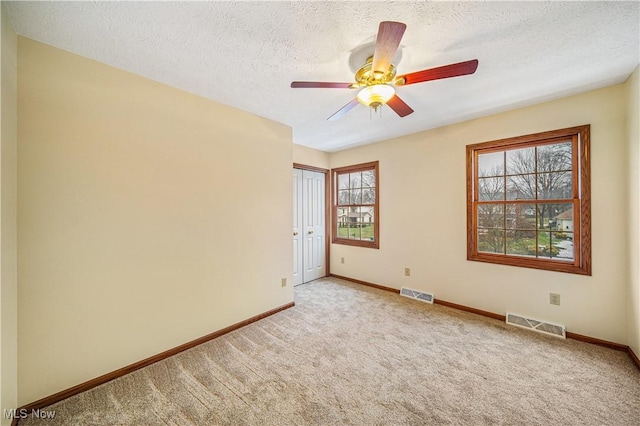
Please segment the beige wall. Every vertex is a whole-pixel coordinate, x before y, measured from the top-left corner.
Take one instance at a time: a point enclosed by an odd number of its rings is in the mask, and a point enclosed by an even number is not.
[[[16,196],[17,184],[17,38],[3,1],[0,5],[1,54],[0,85],[1,98],[0,111],[0,135],[1,139],[0,164],[0,277],[0,397],[0,413],[2,426],[12,421],[3,415],[5,409],[17,408],[17,234],[17,200]]]
[[[640,125],[639,121],[640,113],[640,68],[636,69],[626,83],[628,97],[627,102],[628,158],[629,174],[628,178],[629,214],[629,246],[628,250],[629,268],[628,317],[628,344],[635,354],[640,358],[640,198]]]
[[[330,168],[330,154],[326,152],[317,150],[312,148],[295,144],[293,146],[293,162],[300,164],[328,169]]]
[[[332,154],[330,166],[335,167],[376,160],[380,161],[380,212],[381,234],[379,250],[337,245],[331,247],[332,273],[396,288],[403,286],[434,293],[436,298],[496,313],[514,312],[566,325],[568,331],[625,344],[628,338],[626,306],[627,290],[626,221],[621,219],[626,217],[625,152],[626,129],[625,124],[626,93],[623,84],[554,101]],[[568,127],[591,123],[593,277],[466,261],[466,224],[465,145],[474,143]],[[561,294],[561,306],[549,305],[549,292]],[[411,267],[412,277],[403,276],[404,267]],[[345,257],[345,265],[339,262],[340,257]]]
[[[291,226],[291,197],[292,129],[19,36],[18,128],[19,344],[19,404],[25,404],[293,301],[293,288],[279,285],[284,276],[292,283]]]

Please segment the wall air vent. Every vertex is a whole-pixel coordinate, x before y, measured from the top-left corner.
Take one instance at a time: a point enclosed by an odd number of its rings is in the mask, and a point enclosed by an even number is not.
[[[565,326],[527,318],[523,316],[510,313],[506,313],[506,323],[512,325],[551,335],[562,338],[566,338],[566,331]]]
[[[434,294],[426,293],[410,289],[403,287],[400,292],[400,295],[410,298],[433,304],[434,298]]]

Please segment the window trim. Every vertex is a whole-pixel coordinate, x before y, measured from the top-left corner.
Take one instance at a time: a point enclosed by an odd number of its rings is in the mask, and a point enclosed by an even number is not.
[[[332,185],[332,243],[346,245],[370,248],[379,249],[380,245],[380,230],[379,226],[380,222],[379,209],[379,161],[364,163],[331,169]],[[374,241],[356,240],[338,237],[337,226],[338,192],[338,174],[344,174],[361,171],[367,171],[374,170],[376,182],[375,189],[375,204],[373,204],[375,221],[374,222]]]
[[[583,125],[574,127],[480,143],[468,145],[466,147],[467,222],[467,260],[555,271],[587,275],[592,275],[591,248],[590,144],[590,125]],[[574,262],[570,262],[548,259],[530,258],[504,254],[494,254],[477,251],[477,209],[478,203],[476,191],[478,153],[483,153],[508,150],[520,147],[544,145],[546,143],[553,143],[553,139],[569,137],[577,138],[573,147],[573,179],[579,179],[574,187],[573,201],[574,205],[574,223],[580,227],[574,226]]]

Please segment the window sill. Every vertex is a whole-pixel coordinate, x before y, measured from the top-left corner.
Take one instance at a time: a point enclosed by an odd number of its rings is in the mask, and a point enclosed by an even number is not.
[[[352,246],[362,247],[366,248],[379,249],[379,241],[370,242],[372,241],[355,240],[336,238],[335,237],[332,241],[333,244],[347,245]]]
[[[516,256],[503,255],[503,254],[494,255],[486,253],[476,253],[467,256],[467,260],[472,261],[522,267],[559,272],[571,273],[592,276],[590,265],[586,265],[580,266],[570,262],[558,260],[547,260],[538,258],[534,259],[529,259]]]

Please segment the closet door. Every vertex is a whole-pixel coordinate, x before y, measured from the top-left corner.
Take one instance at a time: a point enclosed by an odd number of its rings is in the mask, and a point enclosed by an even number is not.
[[[302,211],[303,241],[303,282],[308,282],[325,276],[325,190],[324,186],[325,180],[325,174],[318,172],[303,170],[303,189],[302,193],[303,205]]]
[[[293,225],[294,285],[305,283],[321,277],[326,276],[325,253],[326,248],[325,233],[325,177],[323,173],[305,170],[293,169],[293,197],[294,201],[293,212]]]

